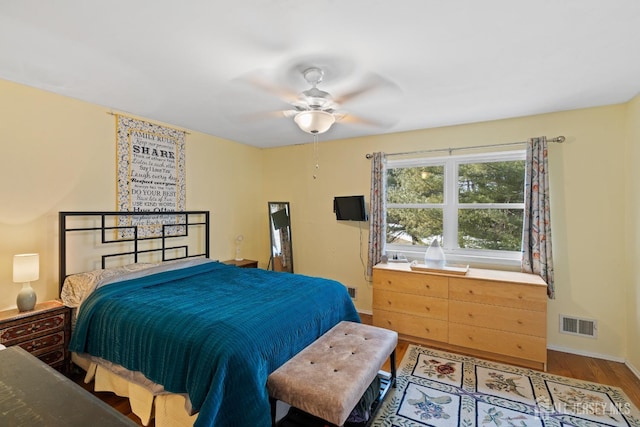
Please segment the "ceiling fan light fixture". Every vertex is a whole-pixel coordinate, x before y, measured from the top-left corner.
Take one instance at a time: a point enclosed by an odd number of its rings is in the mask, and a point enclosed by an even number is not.
[[[298,113],[293,119],[302,131],[312,134],[321,134],[329,130],[331,126],[335,123],[335,117],[330,113],[320,110],[309,110]]]

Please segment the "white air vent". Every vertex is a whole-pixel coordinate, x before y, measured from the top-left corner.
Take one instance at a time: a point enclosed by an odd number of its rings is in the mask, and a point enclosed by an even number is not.
[[[597,321],[592,319],[587,319],[572,317],[564,315],[560,315],[560,332],[563,333],[588,337],[593,338],[597,338]]]
[[[347,289],[350,297],[355,300],[356,298],[356,288],[350,287],[347,288]]]

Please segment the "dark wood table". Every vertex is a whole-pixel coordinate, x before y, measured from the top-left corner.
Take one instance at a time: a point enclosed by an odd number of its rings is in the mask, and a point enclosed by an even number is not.
[[[257,268],[258,266],[258,261],[256,260],[245,259],[239,260],[232,259],[223,261],[221,261],[225,264],[234,265],[241,268]]]
[[[20,347],[14,346],[0,351],[0,426],[45,426],[49,427],[60,426],[90,426],[94,427],[121,426],[137,426],[134,422],[120,413]]]

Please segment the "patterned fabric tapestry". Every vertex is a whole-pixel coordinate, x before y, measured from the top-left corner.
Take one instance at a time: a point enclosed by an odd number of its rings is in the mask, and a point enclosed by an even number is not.
[[[164,212],[185,210],[186,187],[185,182],[185,132],[128,117],[116,115],[117,127],[117,210],[129,212],[151,211]],[[162,224],[156,216],[132,216],[122,218],[118,225],[139,225],[138,237],[156,236],[162,234]]]

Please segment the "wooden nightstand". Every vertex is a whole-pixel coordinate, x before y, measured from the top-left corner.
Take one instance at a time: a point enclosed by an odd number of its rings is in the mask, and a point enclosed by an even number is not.
[[[64,373],[68,372],[70,359],[68,349],[68,345],[71,332],[71,311],[59,301],[53,300],[36,304],[34,310],[26,312],[20,312],[16,309],[0,311],[0,343],[8,347],[17,345],[52,367]]]
[[[230,260],[222,261],[224,264],[235,265],[238,267],[243,268],[257,268],[258,266],[258,261],[254,260],[247,259],[239,260],[240,261],[234,259]]]

